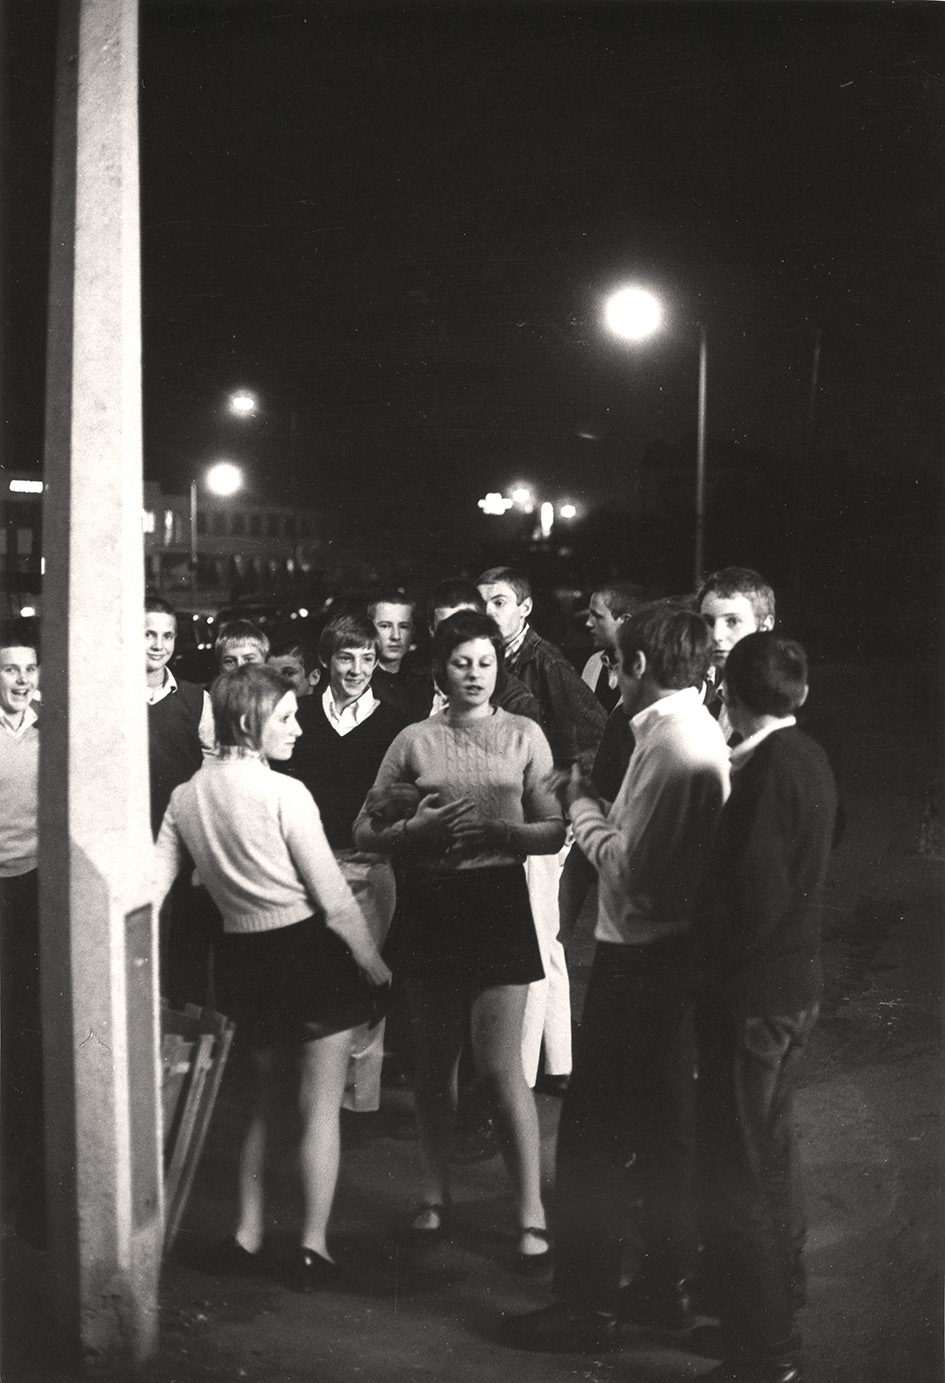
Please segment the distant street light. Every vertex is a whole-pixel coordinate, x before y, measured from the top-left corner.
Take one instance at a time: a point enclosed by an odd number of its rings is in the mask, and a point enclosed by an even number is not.
[[[222,461],[211,466],[204,476],[204,481],[207,487],[212,493],[222,496],[232,495],[242,487],[243,479],[241,469],[230,461]],[[190,484],[190,555],[191,589],[196,589],[197,581],[197,527],[198,505],[198,483],[195,477]]]
[[[559,512],[560,517],[567,520],[575,518],[577,513],[576,507],[570,503],[566,503],[561,506]]]
[[[229,404],[232,411],[238,414],[245,415],[255,412],[257,408],[257,401],[254,395],[248,391],[240,390],[230,395]]]
[[[640,341],[653,334],[662,325],[663,311],[660,300],[647,290],[636,286],[629,286],[612,294],[605,302],[604,317],[607,328],[614,334],[628,341]],[[694,554],[694,586],[698,589],[704,574],[706,404],[707,400],[707,340],[705,324],[698,322],[699,346]]]

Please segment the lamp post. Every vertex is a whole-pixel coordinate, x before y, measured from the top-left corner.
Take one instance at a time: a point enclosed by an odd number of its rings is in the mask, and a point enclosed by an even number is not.
[[[646,339],[662,326],[663,310],[659,299],[647,290],[634,285],[626,287],[610,295],[604,304],[604,320],[609,331],[623,339],[634,342]],[[707,336],[705,324],[698,322],[699,343],[694,554],[694,588],[702,582],[704,562],[707,380]]]
[[[228,461],[221,461],[212,466],[205,475],[205,483],[212,493],[222,496],[230,495],[241,489],[243,481],[242,473],[236,465]],[[197,543],[198,491],[198,480],[193,478],[190,485],[190,557],[191,589],[196,591],[197,581],[197,562],[198,556]]]

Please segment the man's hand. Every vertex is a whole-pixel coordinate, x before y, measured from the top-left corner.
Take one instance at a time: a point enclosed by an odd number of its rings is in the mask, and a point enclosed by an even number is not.
[[[549,785],[561,804],[567,811],[577,799],[586,797],[597,801],[597,793],[590,779],[585,776],[578,762],[574,762],[569,770],[556,770],[549,778]]]

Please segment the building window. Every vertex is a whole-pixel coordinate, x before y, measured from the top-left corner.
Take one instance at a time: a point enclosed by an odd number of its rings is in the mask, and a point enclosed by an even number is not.
[[[280,533],[280,515],[273,513],[267,514],[266,533],[268,537],[278,537]]]
[[[167,508],[164,512],[164,525],[163,542],[164,546],[170,546],[174,545],[176,535],[175,530],[175,516],[174,511]]]
[[[284,515],[283,533],[286,538],[293,538],[295,534],[295,516],[291,514]]]
[[[17,530],[17,555],[22,556],[28,556],[32,554],[34,536],[32,528],[19,527]]]
[[[221,510],[214,510],[211,514],[211,532],[213,536],[226,536],[226,513]]]
[[[235,512],[232,516],[232,521],[231,532],[233,536],[243,536],[246,531],[246,518],[244,513],[240,512]]]
[[[311,526],[308,516],[302,515],[299,520],[299,535],[306,538],[311,536]]]
[[[249,535],[255,537],[260,537],[262,533],[262,515],[258,513],[252,513],[249,517]]]
[[[202,511],[198,511],[197,515],[196,528],[198,535],[206,535],[208,531],[207,517],[206,513]]]

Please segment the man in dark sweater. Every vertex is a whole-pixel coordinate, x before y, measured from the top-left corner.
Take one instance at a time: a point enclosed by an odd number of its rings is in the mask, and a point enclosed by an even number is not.
[[[172,791],[199,770],[205,755],[216,751],[210,698],[201,686],[176,679],[168,666],[176,645],[177,621],[173,606],[158,596],[145,597],[145,673],[148,725],[151,828],[156,839]],[[210,997],[212,948],[221,926],[219,915],[205,889],[191,885],[192,870],[182,871],[161,911],[161,993],[174,1008],[189,1002],[204,1006]]]
[[[820,949],[821,906],[838,800],[833,775],[822,747],[796,727],[794,714],[807,697],[807,661],[800,645],[766,631],[742,638],[727,655],[722,695],[732,728],[743,738],[732,753],[732,793],[722,813],[690,933],[695,988],[698,1053],[697,1112],[704,1240],[723,1333],[724,1362],[704,1377],[745,1383],[799,1383],[802,1367],[794,1314],[804,1301],[803,1247],[804,1221],[791,1103],[799,1066],[816,1017],[822,988]]]
[[[328,843],[334,852],[353,851],[352,827],[389,745],[408,721],[402,711],[374,694],[371,683],[377,662],[378,639],[373,623],[362,616],[342,614],[327,622],[319,642],[319,660],[328,677],[325,689],[299,702],[297,716],[302,732],[290,760],[273,766],[303,781],[317,803]]]

